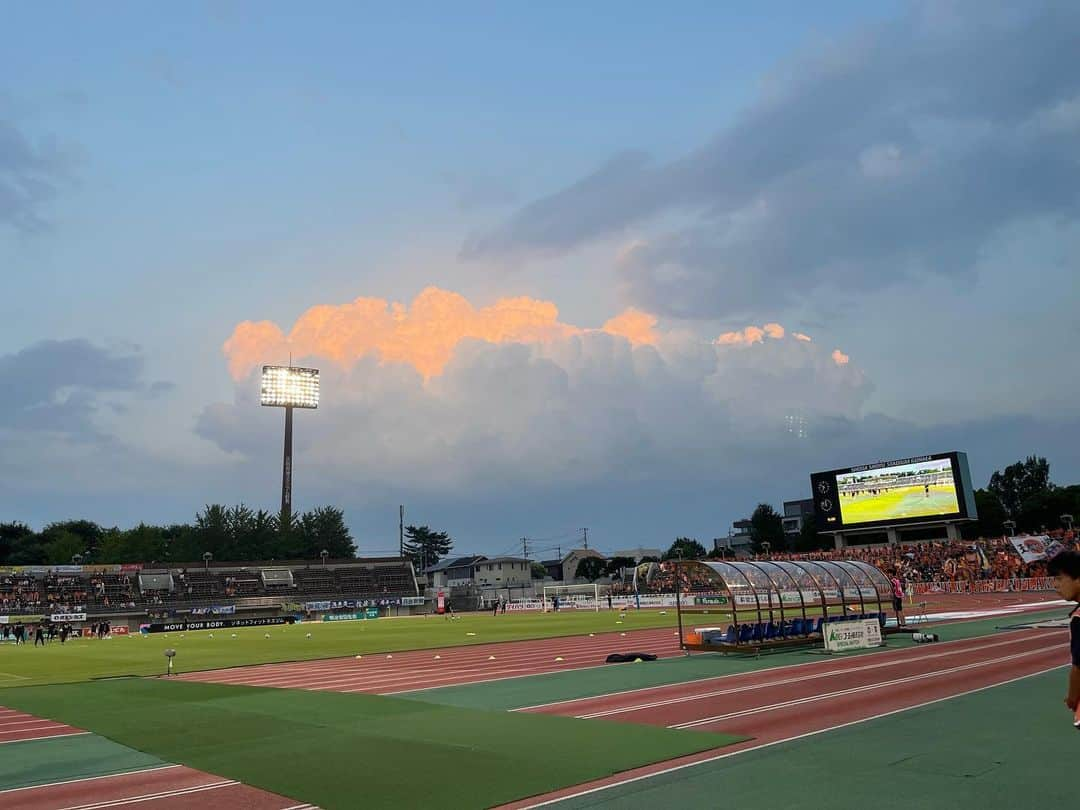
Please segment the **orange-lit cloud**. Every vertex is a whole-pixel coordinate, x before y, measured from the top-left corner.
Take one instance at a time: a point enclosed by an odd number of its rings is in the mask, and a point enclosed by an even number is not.
[[[659,337],[655,330],[657,318],[652,315],[633,308],[626,310],[620,315],[607,321],[603,327],[603,331],[623,337],[635,344],[655,345]]]
[[[489,306],[476,308],[462,295],[430,286],[417,295],[410,307],[376,298],[358,298],[344,305],[315,305],[301,316],[287,335],[273,322],[241,322],[223,346],[233,378],[242,379],[254,368],[266,362],[283,362],[291,354],[297,357],[316,356],[326,358],[345,368],[364,356],[376,352],[383,361],[409,363],[426,378],[441,374],[459,341],[470,338],[495,343],[509,342],[528,343],[549,342],[590,331],[558,321],[558,308],[551,302],[525,297],[502,299]],[[602,331],[623,337],[635,344],[655,344],[658,339],[655,316],[630,308],[604,325]]]
[[[847,365],[850,361],[850,357],[838,349],[833,351],[831,356],[834,362],[838,365]]]
[[[793,332],[792,335],[796,340],[807,342],[811,342],[811,338],[807,335],[802,333],[797,332]]]
[[[785,331],[784,327],[777,323],[768,323],[763,326],[765,332],[770,338],[777,339],[781,339],[785,336]]]
[[[765,335],[765,331],[759,327],[753,326],[748,326],[743,330],[723,333],[715,339],[714,343],[721,345],[750,345],[754,343],[762,342]]]

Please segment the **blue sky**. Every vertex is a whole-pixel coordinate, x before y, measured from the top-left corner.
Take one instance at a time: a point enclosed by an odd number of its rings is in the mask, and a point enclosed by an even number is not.
[[[326,409],[303,420],[312,444],[297,470],[297,504],[340,502],[367,549],[396,531],[396,505],[404,500],[416,520],[451,529],[464,550],[501,551],[503,540],[588,524],[604,546],[657,544],[678,534],[715,537],[756,503],[800,496],[812,469],[955,448],[968,450],[977,482],[1026,452],[1047,454],[1060,481],[1080,477],[1076,422],[1077,277],[1080,86],[1067,46],[1080,31],[1073,4],[914,3],[775,3],[742,10],[720,4],[482,4],[397,6],[221,3],[169,7],[37,4],[9,11],[0,60],[0,367],[22,375],[0,436],[0,514],[38,524],[80,513],[109,524],[187,519],[208,499],[274,507],[279,416],[250,407],[250,380],[231,378],[222,346],[242,321],[274,321],[287,333],[310,307],[373,297],[408,304],[430,285],[459,294],[478,309],[520,295],[555,303],[561,323],[596,329],[629,306],[657,317],[657,340],[616,346],[590,332],[552,344],[463,345],[443,372],[425,380],[394,364],[351,355],[327,379]],[[785,325],[786,339],[713,346],[718,335],[772,322]],[[793,447],[777,430],[792,412],[810,419],[810,436]],[[534,399],[527,408],[500,392],[508,378]]]

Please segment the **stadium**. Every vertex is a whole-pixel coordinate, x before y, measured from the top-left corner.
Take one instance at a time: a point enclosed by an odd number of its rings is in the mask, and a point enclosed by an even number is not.
[[[968,559],[970,548],[934,547],[922,573],[951,581],[912,582],[907,602],[917,633],[896,624],[887,572],[915,555],[885,548],[721,561],[648,563],[636,585],[547,585],[542,598],[514,597],[511,610],[454,610],[450,593],[423,588],[410,560],[388,558],[230,564],[10,566],[0,574],[3,635],[0,639],[0,785],[4,808],[207,807],[332,808],[440,805],[454,807],[648,807],[723,801],[742,807],[808,806],[855,807],[879,800],[883,786],[904,784],[905,802],[934,807],[959,787],[1009,801],[1054,777],[1054,751],[1073,739],[1051,706],[1059,688],[1067,631],[1046,575],[1001,544],[988,547],[995,565],[979,589],[944,562]],[[1024,769],[1000,769],[995,749],[1003,724],[1015,730],[1010,760]],[[823,768],[847,774],[841,795],[810,775]],[[37,626],[67,631],[20,642],[10,630]],[[769,778],[779,768],[792,779]]]

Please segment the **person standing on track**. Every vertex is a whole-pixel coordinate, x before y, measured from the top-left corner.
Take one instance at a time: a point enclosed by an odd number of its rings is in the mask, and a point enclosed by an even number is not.
[[[1074,615],[1080,607],[1080,553],[1072,551],[1064,551],[1051,558],[1047,567],[1048,574],[1054,577],[1056,592],[1065,600],[1078,603],[1070,614],[1070,642],[1072,666],[1069,673],[1067,693],[1065,699],[1066,706],[1075,714],[1080,706],[1080,616]]]
[[[899,577],[899,572],[896,572],[891,578],[891,582],[893,594],[893,605],[897,620],[898,626],[902,627],[906,626],[906,621],[903,604],[904,590],[903,585]]]

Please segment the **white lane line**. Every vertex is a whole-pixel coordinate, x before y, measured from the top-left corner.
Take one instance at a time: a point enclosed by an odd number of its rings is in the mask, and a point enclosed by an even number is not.
[[[592,696],[564,699],[516,708],[512,710],[524,712],[570,704],[589,702],[638,693],[655,691],[665,689],[676,689],[685,685],[686,681],[680,681],[671,683],[610,692]],[[807,667],[824,666],[831,662],[816,660],[804,662],[724,674],[692,681],[697,684],[720,681],[758,674],[764,671],[777,672],[788,670],[801,670]],[[900,660],[917,648],[905,647],[864,653],[860,655],[886,656],[891,660]],[[975,637],[942,642],[936,645],[939,649],[949,646],[955,645],[954,649],[972,649],[968,645],[979,642],[988,636]],[[1026,629],[1001,632],[993,635],[1009,636],[1027,633]]]
[[[801,705],[838,698],[935,677],[947,675],[1020,659],[1035,655],[1043,655],[1051,651],[1039,649],[953,667],[860,686],[813,695],[764,706],[756,707],[667,726],[673,729],[685,729],[709,725],[726,720],[779,710]]]
[[[15,744],[26,742],[35,742],[43,740],[53,739],[63,737],[85,735],[91,733],[86,731],[80,731],[76,730],[70,733],[63,733],[37,737],[29,737],[20,739],[8,740],[0,740],[0,745]]]
[[[60,810],[96,810],[111,807],[182,796],[238,785],[242,784],[234,780],[224,780],[217,782],[177,789],[146,794],[66,807]]]
[[[548,806],[656,777],[734,757],[747,753],[806,738],[860,724],[995,688],[1048,673],[1059,669],[1064,665],[1058,665],[1035,672],[947,696],[885,712],[760,744],[695,761],[632,777],[626,778],[607,784],[579,791],[559,797],[522,806],[519,810],[532,810],[536,808]]]
[[[896,658],[855,667],[834,669],[819,673],[803,674],[778,680],[752,683],[730,688],[674,697],[645,703],[634,704],[574,716],[578,719],[591,719],[705,699],[826,678],[879,669],[903,666],[917,662],[961,655],[982,650],[997,648],[1058,635],[1054,632],[973,647],[962,648],[936,653],[911,657]]]
[[[112,774],[38,784],[0,790],[0,794],[4,794],[27,790],[32,790],[52,787],[121,777],[184,767],[176,764],[168,764]]]

